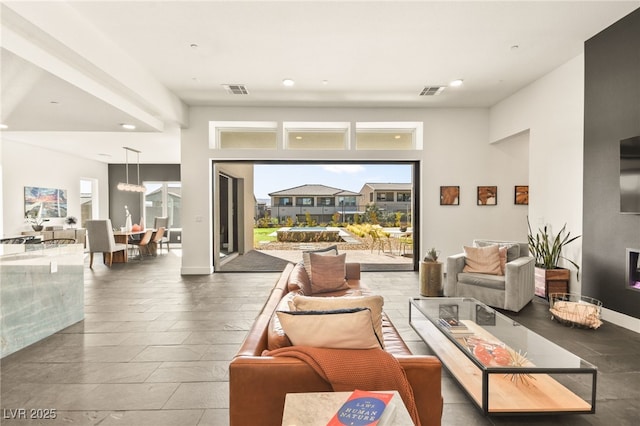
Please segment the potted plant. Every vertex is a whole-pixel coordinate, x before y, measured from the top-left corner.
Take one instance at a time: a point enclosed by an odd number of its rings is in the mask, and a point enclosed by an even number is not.
[[[30,224],[31,224],[33,230],[37,232],[39,232],[43,230],[43,223],[49,221],[49,219],[44,219],[40,217],[40,216],[36,214],[28,213],[26,216],[26,222]]]
[[[424,258],[420,263],[420,293],[422,296],[435,297],[439,297],[442,287],[442,263],[438,261],[439,251],[432,247],[426,254]]]
[[[567,293],[570,276],[570,269],[562,268],[558,265],[560,259],[564,259],[574,266],[579,274],[579,265],[575,262],[561,255],[563,248],[580,237],[578,236],[571,237],[571,233],[566,231],[566,224],[561,228],[559,232],[555,235],[545,226],[534,234],[528,220],[528,244],[531,255],[535,258],[535,294],[542,297],[548,298],[550,293]]]
[[[74,228],[77,223],[77,218],[73,216],[69,216],[65,219],[65,223],[71,228]]]

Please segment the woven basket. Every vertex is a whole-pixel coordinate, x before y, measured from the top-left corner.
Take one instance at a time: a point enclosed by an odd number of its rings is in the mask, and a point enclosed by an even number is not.
[[[575,327],[597,329],[602,324],[601,317],[602,302],[593,298],[570,293],[552,293],[550,296],[550,310],[552,319],[568,326]]]

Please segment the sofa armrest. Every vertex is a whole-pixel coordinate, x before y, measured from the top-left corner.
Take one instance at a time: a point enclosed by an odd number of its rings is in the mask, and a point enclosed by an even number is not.
[[[444,296],[450,296],[448,297],[456,296],[457,284],[457,277],[458,273],[462,272],[465,265],[465,253],[461,253],[447,257],[446,266],[446,278],[443,291],[444,291]]]
[[[395,355],[406,374],[408,380],[412,387],[420,420],[422,426],[439,426],[441,422],[443,407],[443,401],[441,389],[441,377],[442,365],[439,359],[435,356],[421,355]]]
[[[504,308],[516,312],[520,311],[533,297],[535,293],[535,259],[532,257],[520,257],[506,264],[505,271],[505,304]]]
[[[300,360],[290,357],[261,357],[241,356],[233,359],[229,366],[229,410],[230,426],[242,426],[258,424],[262,426],[281,426],[286,393],[319,392],[332,392],[332,386],[325,381],[307,364]]]

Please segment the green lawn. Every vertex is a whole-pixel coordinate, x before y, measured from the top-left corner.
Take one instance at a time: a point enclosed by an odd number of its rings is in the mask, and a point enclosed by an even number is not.
[[[276,241],[276,237],[269,235],[275,232],[277,228],[254,228],[254,246],[256,246],[262,241],[271,242]]]

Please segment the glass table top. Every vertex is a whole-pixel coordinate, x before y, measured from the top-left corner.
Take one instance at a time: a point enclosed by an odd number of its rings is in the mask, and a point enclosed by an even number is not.
[[[521,367],[529,369],[578,369],[593,370],[595,366],[490,307],[470,298],[435,298],[411,299],[410,304],[416,309],[472,359],[474,359],[485,368],[508,368]],[[413,322],[417,313],[410,313]]]

